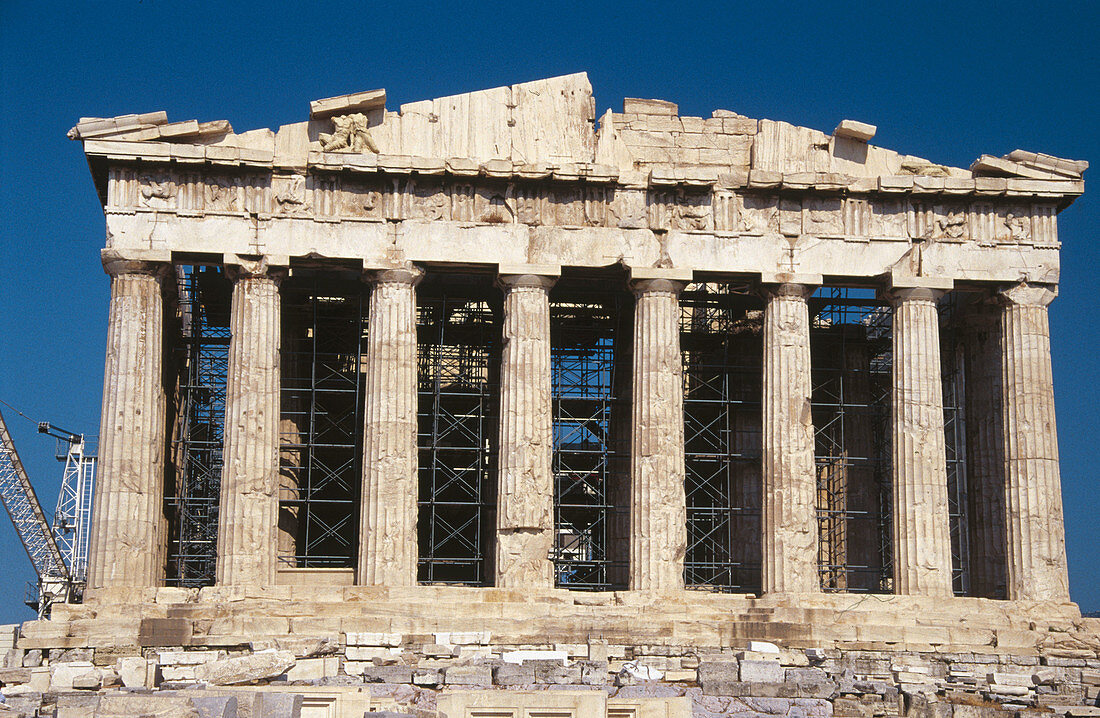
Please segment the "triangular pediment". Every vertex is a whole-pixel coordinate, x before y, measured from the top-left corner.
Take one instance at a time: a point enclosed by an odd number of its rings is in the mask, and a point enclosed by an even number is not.
[[[827,188],[857,186],[869,180],[898,186],[910,176],[919,187],[973,183],[976,178],[1008,178],[1079,183],[1088,163],[1017,150],[1002,157],[983,155],[968,168],[951,167],[871,144],[877,128],[865,122],[844,119],[831,133],[774,120],[750,118],[728,110],[714,110],[709,118],[680,115],[677,104],[666,100],[625,98],[622,112],[606,111],[597,120],[591,84],[585,72],[403,104],[396,110],[387,110],[384,88],[310,101],[308,119],[277,128],[235,133],[227,120],[169,122],[164,111],[109,118],[82,118],[68,136],[82,140],[206,146],[177,154],[189,156],[235,156],[280,167],[303,168],[311,164],[330,168],[361,165],[475,173],[482,167],[490,176],[511,174],[610,177],[633,181],[713,183],[723,177],[743,177],[752,172],[764,183],[772,181]]]

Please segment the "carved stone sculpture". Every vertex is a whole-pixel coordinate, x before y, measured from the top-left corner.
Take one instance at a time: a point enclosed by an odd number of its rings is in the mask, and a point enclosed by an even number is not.
[[[937,218],[936,222],[938,227],[940,236],[952,239],[960,239],[964,237],[966,231],[967,219],[965,213],[958,211],[950,211],[945,216]]]
[[[168,208],[173,205],[177,191],[177,187],[172,177],[165,174],[149,174],[141,176],[140,187],[141,205],[159,209]]]
[[[308,207],[306,195],[305,177],[299,174],[295,174],[285,178],[280,178],[282,187],[276,189],[274,197],[280,213],[289,214],[305,211]]]
[[[366,116],[361,113],[333,117],[334,133],[320,133],[319,138],[325,152],[344,151],[359,153],[369,152],[378,154],[379,150],[368,132],[369,122]]]
[[[1010,234],[1011,240],[1017,242],[1029,240],[1031,235],[1030,221],[1030,217],[1026,216],[1022,216],[1009,212],[1006,216],[1004,223],[1008,229]]]

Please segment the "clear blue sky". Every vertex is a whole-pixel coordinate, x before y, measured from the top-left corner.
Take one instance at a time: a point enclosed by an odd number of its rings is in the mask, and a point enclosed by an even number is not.
[[[228,119],[238,131],[304,120],[309,100],[384,86],[391,109],[407,102],[585,70],[590,74],[599,114],[630,96],[675,100],[684,115],[708,116],[716,107],[830,131],[840,119],[853,118],[878,125],[876,144],[964,168],[981,153],[1002,154],[1017,148],[1100,162],[1098,122],[1100,2],[822,2],[601,4],[597,3],[352,3],[228,2],[58,2],[0,1],[0,398],[33,415],[79,431],[98,432],[108,289],[97,255],[104,240],[104,219],[79,145],[64,137],[78,117],[166,110],[171,121]],[[1061,214],[1063,286],[1051,314],[1072,596],[1086,610],[1100,610],[1100,489],[1096,474],[1100,456],[1100,289],[1095,268],[1100,262],[1100,186]],[[24,583],[34,577],[9,521],[0,518],[0,623],[30,618],[21,603]],[[5,411],[31,475],[51,511],[60,477],[51,442],[35,434],[33,426]]]

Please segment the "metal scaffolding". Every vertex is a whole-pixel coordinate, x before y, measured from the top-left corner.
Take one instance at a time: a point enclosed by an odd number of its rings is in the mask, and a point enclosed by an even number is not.
[[[870,288],[829,287],[818,290],[810,300],[814,419],[818,492],[819,565],[823,590],[858,592],[889,592],[893,591],[891,507],[892,486],[889,423],[892,380],[892,315],[889,306]],[[963,596],[969,593],[963,364],[957,326],[963,300],[958,292],[950,292],[940,302],[940,338],[949,507],[954,592]]]
[[[494,288],[489,277],[429,274],[418,288],[417,324],[418,344],[418,398],[419,546],[418,579],[421,583],[444,583],[480,586],[491,584],[490,554],[494,536],[495,480],[501,325],[500,291]]]
[[[357,550],[362,455],[364,366],[366,346],[368,290],[356,275],[346,277],[330,270],[316,273],[301,267],[282,287],[282,376],[280,465],[279,562],[287,567],[353,567]]]
[[[827,591],[892,592],[891,478],[889,420],[892,362],[891,311],[872,289],[828,287],[819,289],[809,301],[811,320],[812,398],[818,495],[819,567],[822,588]]]
[[[554,499],[556,536],[554,559],[557,586],[582,590],[608,590],[626,587],[627,579],[626,542],[627,498],[624,494],[628,469],[627,444],[629,440],[629,376],[630,310],[622,293],[599,293],[581,289],[590,283],[577,284],[564,277],[551,293],[550,309],[552,386]]]
[[[722,591],[759,592],[761,585],[761,445],[762,339],[763,303],[747,284],[694,283],[681,292],[681,349],[683,361],[687,527],[688,539],[685,563],[685,582],[688,587]]]
[[[964,292],[953,291],[946,294],[939,302],[941,359],[948,494],[949,525],[951,542],[953,591],[957,595],[970,595],[969,563],[970,559],[968,517],[965,407],[965,376],[964,337],[959,325],[965,311],[968,297]]]
[[[500,296],[488,276],[431,273],[418,289],[419,580],[424,583],[491,585],[501,324]],[[278,554],[283,565],[302,567],[351,567],[357,551],[368,289],[355,277],[300,269],[283,286],[281,477]],[[723,591],[760,591],[761,419],[763,303],[747,284],[693,283],[680,295],[688,539],[684,578],[688,586]],[[559,586],[590,590],[622,589],[627,583],[631,307],[626,293],[592,291],[592,282],[565,277],[550,294],[556,582]],[[891,482],[888,421],[891,386],[891,311],[869,288],[827,287],[810,298],[815,454],[818,490],[819,570],[824,590],[887,592],[892,591]],[[174,480],[169,482],[169,585],[206,586],[214,580],[232,287],[220,266],[177,265],[178,317]],[[963,340],[957,325],[966,308],[961,294],[953,291],[941,301],[941,348],[954,592],[969,593]]]
[[[169,544],[167,580],[168,585],[191,587],[211,585],[215,580],[218,506],[222,460],[226,376],[228,361],[231,284],[219,266],[177,265],[178,334],[175,345],[175,365],[178,371],[175,396],[176,414],[172,452],[176,480],[169,482],[170,495],[166,497],[169,520]]]

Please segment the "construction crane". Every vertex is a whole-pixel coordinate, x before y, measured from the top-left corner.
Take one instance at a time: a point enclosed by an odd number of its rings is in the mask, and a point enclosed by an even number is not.
[[[71,432],[46,422],[39,422],[38,432],[51,436],[57,440],[55,457],[65,465],[52,527],[52,534],[69,569],[71,579],[70,602],[81,599],[86,582],[88,550],[91,524],[91,510],[97,458],[96,453],[85,435]]]
[[[54,437],[58,442],[57,458],[66,464],[52,527],[48,522],[1,414],[0,415],[0,497],[38,576],[36,589],[25,601],[43,617],[48,616],[51,606],[58,602],[78,602],[82,599],[86,578],[88,543],[90,532],[90,511],[96,464],[95,451],[89,451],[83,435],[65,431],[46,422],[38,422],[38,432]]]

